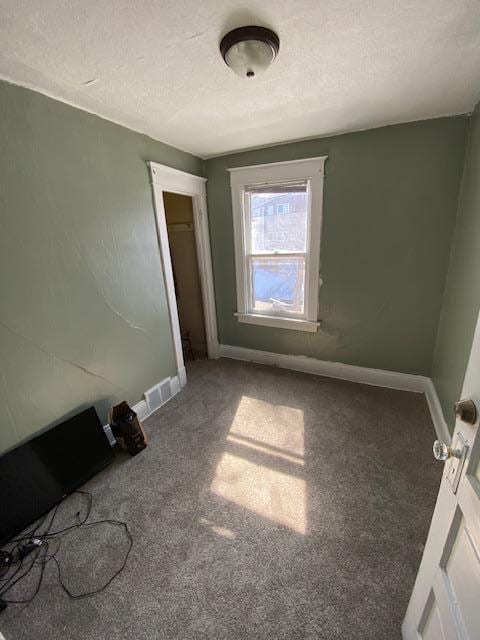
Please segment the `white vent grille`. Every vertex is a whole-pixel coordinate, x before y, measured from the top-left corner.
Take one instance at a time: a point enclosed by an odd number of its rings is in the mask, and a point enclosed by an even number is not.
[[[144,393],[147,404],[149,414],[155,411],[163,405],[162,397],[161,388],[161,383],[156,385]]]
[[[149,414],[148,406],[146,400],[144,399],[132,407],[132,408],[137,414],[138,420],[143,421]]]
[[[166,379],[158,385],[160,390],[161,400],[162,404],[166,403],[170,398],[171,396],[170,383],[170,379]]]
[[[167,378],[146,391],[144,395],[147,407],[147,416],[158,409],[170,399],[172,395],[171,382],[171,378]]]

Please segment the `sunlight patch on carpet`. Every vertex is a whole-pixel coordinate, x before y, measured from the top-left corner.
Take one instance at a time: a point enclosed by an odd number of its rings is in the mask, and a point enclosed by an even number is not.
[[[306,504],[306,483],[302,476],[304,461],[304,424],[303,411],[295,408],[273,404],[251,397],[243,396],[240,402],[226,441],[227,445],[238,445],[234,452],[226,451],[222,454],[211,485],[211,492],[272,521],[276,522],[302,534],[307,533]],[[295,473],[290,474],[285,471],[285,464],[295,465]],[[266,463],[261,465],[251,454],[262,455]],[[245,457],[238,453],[238,449],[245,451]]]

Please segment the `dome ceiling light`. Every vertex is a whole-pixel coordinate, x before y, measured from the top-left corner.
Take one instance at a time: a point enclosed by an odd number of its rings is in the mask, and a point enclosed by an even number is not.
[[[220,52],[226,64],[238,75],[242,77],[252,78],[264,72],[274,60],[279,50],[280,41],[276,33],[267,28],[256,26],[244,26],[231,31],[224,36],[220,44]]]

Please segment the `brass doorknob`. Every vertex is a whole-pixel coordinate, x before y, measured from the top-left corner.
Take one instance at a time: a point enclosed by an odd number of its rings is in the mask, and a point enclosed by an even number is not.
[[[477,417],[477,411],[476,407],[474,403],[471,399],[463,399],[458,401],[454,405],[454,411],[456,418],[468,424],[475,424]]]
[[[433,454],[436,459],[441,461],[445,461],[451,457],[461,458],[461,453],[458,449],[453,449],[445,443],[438,440],[435,440],[433,444]]]

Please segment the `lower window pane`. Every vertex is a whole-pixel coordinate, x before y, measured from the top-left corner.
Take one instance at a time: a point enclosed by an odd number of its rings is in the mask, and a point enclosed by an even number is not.
[[[250,258],[250,273],[252,292],[252,311],[258,313],[280,315],[303,315],[304,307],[305,258],[301,257],[280,257],[272,258]]]

